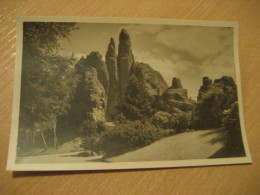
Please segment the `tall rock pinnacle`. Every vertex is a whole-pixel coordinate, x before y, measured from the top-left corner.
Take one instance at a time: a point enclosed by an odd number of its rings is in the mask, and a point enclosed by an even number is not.
[[[118,55],[117,59],[118,65],[118,70],[119,86],[121,97],[121,99],[123,99],[126,89],[129,78],[129,73],[132,65],[133,67],[134,63],[134,58],[132,53],[130,36],[129,36],[128,32],[124,29],[122,29],[120,34],[119,37]]]
[[[115,43],[113,38],[111,38],[109,43],[107,52],[106,53],[105,59],[109,75],[110,81],[110,85],[113,84],[111,85],[115,84],[116,81],[117,83],[118,78],[117,67],[117,63],[115,47]]]
[[[115,43],[113,38],[111,38],[108,46],[108,50],[107,50],[105,59],[106,61],[106,65],[108,70],[109,76],[109,83],[108,100],[106,114],[106,116],[108,120],[112,120],[117,113],[117,107],[119,100],[118,81],[117,61],[117,58],[115,48]]]

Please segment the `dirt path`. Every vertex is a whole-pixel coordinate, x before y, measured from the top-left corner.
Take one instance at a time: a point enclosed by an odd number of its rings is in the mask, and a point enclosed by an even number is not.
[[[31,156],[23,157],[19,157],[17,161],[17,163],[22,163],[20,164],[26,163],[30,164],[37,163],[76,163],[97,162],[101,161],[102,156],[92,156],[88,157],[78,156],[79,152],[68,152],[66,153],[50,154]]]
[[[221,140],[221,135],[218,130],[205,130],[201,131],[188,132],[176,135],[170,137],[164,138],[150,145],[132,152],[126,153],[122,155],[108,159],[106,160],[109,162],[119,162],[150,161],[173,160],[196,159],[204,159],[209,157],[215,153],[223,147],[223,143],[216,140]],[[49,154],[44,154],[21,157],[18,158],[17,163],[26,163],[30,164],[37,163],[76,163],[97,162],[101,161],[102,156],[92,156],[88,157],[80,156],[78,151],[74,152],[68,152]]]
[[[223,147],[223,143],[220,141],[222,136],[218,130],[199,130],[201,131],[188,132],[176,135],[170,137],[164,138],[150,145],[132,152],[126,153],[122,155],[108,159],[109,162],[118,162],[151,161],[174,160],[197,159],[204,159],[208,158],[219,150]]]

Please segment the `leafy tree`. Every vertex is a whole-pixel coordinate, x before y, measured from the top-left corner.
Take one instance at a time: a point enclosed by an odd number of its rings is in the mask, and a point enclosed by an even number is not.
[[[64,57],[59,54],[60,45],[59,42],[60,39],[68,38],[71,30],[75,29],[75,24],[73,23],[36,22],[25,22],[23,26],[23,44],[22,67],[21,95],[20,110],[20,128],[31,129],[35,128],[33,124],[37,123],[42,124],[47,123],[51,124],[54,134],[54,146],[58,148],[58,143],[56,131],[57,120],[61,115],[65,114],[69,106],[68,102],[73,87],[75,83],[73,75],[73,66],[75,62],[75,58],[73,56],[69,57]],[[41,126],[42,130],[47,127]]]
[[[122,105],[122,111],[123,113],[128,119],[133,120],[142,119],[151,117],[154,113],[155,112],[154,105],[154,98],[150,96],[147,92],[141,89],[139,81],[135,76],[132,76],[128,84],[125,96],[124,101]]]

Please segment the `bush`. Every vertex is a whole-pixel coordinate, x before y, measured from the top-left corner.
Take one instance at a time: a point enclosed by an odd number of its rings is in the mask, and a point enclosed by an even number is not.
[[[84,120],[84,121],[80,127],[80,131],[83,135],[84,136],[90,136],[97,133],[100,133],[106,129],[105,124],[105,122],[101,121],[96,121],[98,122],[88,119],[90,120]]]
[[[159,139],[166,136],[172,135],[175,132],[172,130],[167,130],[156,127],[147,122],[133,121],[135,122],[130,122],[127,124],[122,124],[118,125],[107,131],[103,132],[101,139],[101,147],[103,151],[104,151],[106,155],[105,157],[109,157],[114,156],[130,151],[134,150],[138,148],[146,146]]]
[[[82,142],[81,146],[86,152],[86,150],[90,150],[98,154],[102,153],[101,146],[100,142],[101,136],[100,134],[94,134],[89,136],[84,137]]]
[[[155,112],[156,110],[155,108],[156,96],[152,96],[146,91],[141,88],[141,87],[143,80],[140,84],[140,81],[136,76],[132,75],[132,76],[129,80],[126,92],[124,98],[124,100],[120,109],[122,113],[126,116],[126,118],[133,121],[134,120],[138,120],[146,118],[150,118]]]
[[[180,132],[185,130],[188,128],[193,128],[193,117],[192,112],[184,112],[180,110],[178,112],[171,114],[167,112],[158,111],[152,118],[152,123],[157,126],[164,128],[174,129],[178,131],[176,132]]]
[[[192,116],[191,112],[182,112],[178,113],[173,113],[171,116],[169,123],[169,127],[172,128],[176,129],[177,131],[181,131],[185,130],[190,127],[192,122],[191,119],[192,121]]]
[[[115,116],[115,121],[114,119],[115,124],[125,124],[130,122],[131,121],[127,119],[124,114],[121,113]]]

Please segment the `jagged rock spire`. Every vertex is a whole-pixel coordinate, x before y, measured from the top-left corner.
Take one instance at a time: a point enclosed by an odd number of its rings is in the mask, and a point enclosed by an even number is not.
[[[114,84],[115,81],[116,83],[118,78],[117,67],[117,61],[116,57],[115,43],[113,38],[111,38],[109,43],[108,46],[108,47],[105,58],[106,62],[106,65],[109,73],[110,83],[110,84]],[[113,83],[111,83],[112,80]]]
[[[114,117],[117,113],[117,107],[119,100],[118,81],[118,76],[117,61],[117,57],[115,47],[115,43],[113,38],[111,38],[109,44],[108,43],[108,48],[106,54],[106,65],[108,70],[109,76],[109,86],[108,97],[106,114],[107,120],[113,120]]]
[[[134,59],[132,52],[131,43],[130,37],[127,31],[123,28],[120,33],[119,37],[118,56],[117,60],[118,64],[118,69],[119,87],[120,91],[121,99],[123,99],[126,89],[129,78],[129,75],[131,67],[133,66],[135,62]]]

